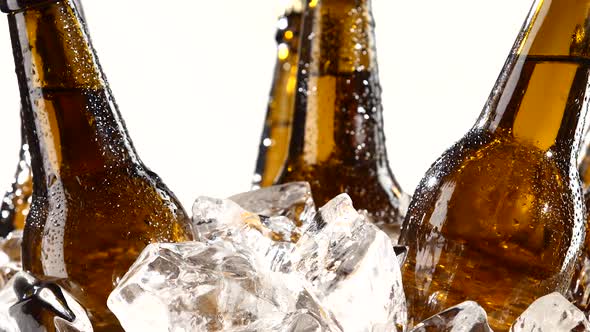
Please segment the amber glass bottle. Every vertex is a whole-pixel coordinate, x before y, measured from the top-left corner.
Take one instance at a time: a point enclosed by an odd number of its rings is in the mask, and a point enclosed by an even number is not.
[[[577,159],[588,103],[588,89],[590,70],[588,43],[590,31],[587,21],[590,5],[588,0],[555,0],[551,1],[536,1],[478,121],[470,131],[436,161],[420,183],[406,217],[400,241],[410,248],[404,271],[404,285],[409,304],[409,315],[415,323],[445,308],[466,300],[474,300],[485,308],[495,331],[507,331],[514,319],[536,298],[554,291],[566,292],[585,232],[585,211],[580,180],[577,170]]]
[[[23,230],[25,221],[28,214],[33,189],[33,185],[29,147],[26,138],[24,124],[21,117],[21,146],[19,154],[19,161],[17,165],[17,169],[14,182],[6,193],[3,200],[0,205],[0,238],[7,236],[12,230]],[[81,5],[78,0],[74,0],[79,11],[82,20],[84,20],[84,15]]]
[[[51,0],[0,0],[0,9],[7,13],[23,107],[24,122],[31,151],[34,187],[31,207],[24,230],[23,251],[23,267],[40,278],[58,279],[60,284],[75,296],[88,311],[96,331],[116,331],[121,329],[116,319],[107,308],[106,300],[114,286],[146,245],[152,242],[175,242],[193,239],[189,221],[180,203],[159,178],[140,161],[131,142],[89,39],[87,31],[74,2]]]
[[[381,100],[381,89],[379,80],[370,0],[310,0],[304,11],[300,55],[293,130],[287,161],[278,182],[307,181],[311,184],[312,192],[317,205],[322,205],[343,191],[350,195],[357,209],[367,210],[372,219],[397,239],[403,215],[405,196],[390,170],[386,153]]]
[[[301,24],[301,17],[304,4],[302,0],[292,0],[286,9],[284,15],[279,18],[276,35],[277,47],[277,60],[268,105],[253,182],[254,188],[271,186],[280,173],[286,158],[291,134],[297,73],[299,45]]]

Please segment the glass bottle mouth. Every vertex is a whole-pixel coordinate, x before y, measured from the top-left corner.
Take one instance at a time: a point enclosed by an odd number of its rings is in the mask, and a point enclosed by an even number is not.
[[[21,11],[28,8],[35,7],[39,7],[50,3],[54,3],[62,1],[69,1],[67,0],[0,0],[0,10],[5,13],[11,13]]]

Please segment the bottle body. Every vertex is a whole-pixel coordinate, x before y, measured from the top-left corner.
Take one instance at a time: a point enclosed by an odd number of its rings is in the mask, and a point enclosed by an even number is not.
[[[373,221],[390,233],[396,241],[403,216],[405,196],[390,170],[386,153],[381,100],[381,89],[379,81],[370,1],[343,1],[325,0],[308,3],[304,13],[302,40],[293,129],[288,158],[278,183],[294,181],[306,181],[310,183],[316,204],[320,206],[344,191],[350,195],[357,209],[366,210]]]
[[[571,32],[583,27],[590,3],[586,1],[554,1],[550,3],[539,1],[534,6],[479,120],[469,133],[441,156],[428,171],[418,187],[407,214],[400,242],[411,247],[403,270],[405,290],[409,305],[409,315],[416,323],[446,308],[466,300],[476,300],[487,312],[494,331],[507,331],[516,318],[537,298],[555,291],[566,293],[585,233],[585,210],[580,180],[577,168],[577,157],[587,109],[590,59],[575,50]]]
[[[301,24],[302,5],[301,0],[296,0],[287,9],[285,13],[279,20],[276,38],[277,42],[277,58],[271,91],[260,144],[253,183],[253,187],[266,187],[272,185],[280,173],[287,156],[292,127],[295,93],[299,55],[299,43]]]
[[[474,131],[445,153],[428,172],[415,193],[415,197],[423,197],[417,202],[412,202],[408,211],[409,223],[399,242],[411,248],[404,269],[404,285],[410,308],[410,315],[415,323],[447,308],[467,300],[473,300],[483,306],[495,331],[507,331],[511,324],[535,299],[555,291],[564,292],[571,277],[573,261],[572,243],[577,248],[581,211],[577,196],[582,190],[575,180],[542,151],[514,142],[509,133],[502,137],[483,132]],[[421,217],[424,222],[415,226]]]
[[[154,173],[150,172],[137,157],[88,37],[87,30],[73,1],[47,1],[37,5],[34,0],[26,0],[18,4],[21,8],[11,7],[13,3],[0,3],[3,10],[7,12],[23,108],[23,117],[31,150],[34,186],[31,206],[24,230],[23,247],[23,267],[41,279],[53,279],[72,294],[88,312],[95,331],[113,331],[122,330],[118,322],[106,306],[107,297],[145,246],[154,242],[179,242],[193,239],[190,224],[186,214],[176,198]]]

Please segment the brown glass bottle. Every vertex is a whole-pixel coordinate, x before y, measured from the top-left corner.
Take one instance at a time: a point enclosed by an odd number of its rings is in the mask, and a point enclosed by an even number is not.
[[[73,1],[39,0],[0,0],[0,9],[7,13],[23,107],[24,122],[31,151],[34,187],[30,212],[25,225],[23,245],[23,267],[42,279],[58,279],[59,284],[75,296],[88,311],[96,331],[116,331],[121,329],[116,319],[107,308],[106,301],[114,286],[146,245],[153,242],[175,242],[193,239],[189,221],[180,203],[158,177],[143,165],[133,147],[90,42],[86,28]]]
[[[21,147],[19,153],[19,161],[17,165],[17,169],[14,182],[6,193],[0,207],[0,238],[7,236],[12,230],[23,230],[25,221],[28,214],[33,190],[33,185],[29,147],[26,138],[24,124],[21,117]],[[82,7],[78,0],[74,0],[79,11],[81,19],[85,20]]]
[[[370,0],[310,0],[304,11],[298,76],[293,129],[288,158],[278,183],[294,181],[309,181],[316,205],[322,205],[340,193],[346,192],[350,195],[356,208],[368,211],[373,221],[391,234],[396,240],[403,216],[405,196],[390,170],[386,153],[381,100],[381,89],[379,81],[374,36],[374,26]]]
[[[466,135],[440,157],[426,174],[416,191],[405,220],[400,242],[409,246],[409,254],[403,270],[404,285],[409,305],[409,315],[415,323],[445,308],[467,300],[474,300],[485,308],[495,331],[507,331],[515,318],[536,298],[555,291],[566,292],[585,233],[585,211],[581,185],[577,168],[577,159],[588,103],[589,89],[590,59],[582,44],[590,31],[586,22],[590,0],[554,0],[535,3],[477,123]]]
[[[297,72],[302,9],[304,5],[302,0],[292,0],[285,12],[279,19],[276,36],[277,46],[277,58],[266,116],[262,134],[253,182],[253,188],[271,186],[280,173],[286,159],[291,135]]]

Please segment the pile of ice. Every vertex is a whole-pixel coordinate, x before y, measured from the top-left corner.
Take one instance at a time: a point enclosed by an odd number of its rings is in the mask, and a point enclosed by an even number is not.
[[[169,325],[180,331],[401,331],[406,324],[405,298],[402,290],[400,266],[391,241],[388,236],[366,220],[355,210],[349,197],[345,194],[337,197],[316,212],[307,183],[296,183],[237,196],[224,200],[202,197],[198,198],[193,207],[193,224],[198,242],[175,244],[152,244],[145,250],[111,295],[107,303],[127,331],[166,330]]]
[[[275,331],[378,332],[409,331],[400,267],[406,252],[404,247],[394,247],[388,236],[355,210],[349,197],[345,194],[338,196],[316,211],[307,183],[292,183],[237,195],[228,199],[198,198],[193,207],[193,225],[197,241],[174,244],[152,244],[145,249],[109,297],[108,304],[126,331]],[[41,311],[52,320],[56,331],[86,332],[92,330],[86,313],[73,298],[55,284],[41,282],[20,271],[0,291],[0,331],[43,331],[37,316],[28,313]],[[538,299],[518,319],[510,330],[515,332],[570,331],[590,331],[590,326],[584,314],[559,294],[555,293]],[[411,332],[447,331],[452,332],[490,331],[486,313],[477,303],[468,301],[446,310],[414,326]],[[0,260],[0,276],[16,273],[15,259]]]

